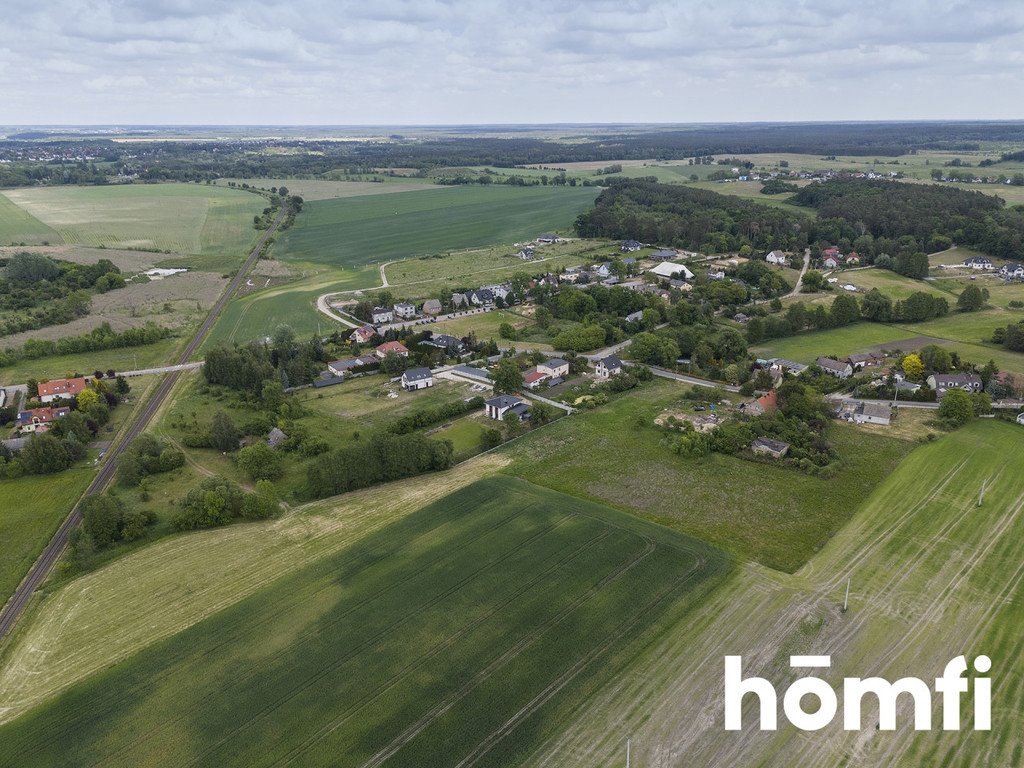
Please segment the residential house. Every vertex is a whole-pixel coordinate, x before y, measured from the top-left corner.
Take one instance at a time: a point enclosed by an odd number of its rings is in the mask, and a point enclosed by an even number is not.
[[[353,341],[360,344],[369,342],[377,333],[377,329],[372,325],[368,324],[356,329],[351,333],[350,338]]]
[[[406,302],[395,304],[393,308],[394,314],[396,316],[403,319],[409,319],[414,318],[418,315],[414,304]]]
[[[439,349],[445,350],[448,354],[459,355],[465,351],[465,345],[457,338],[453,336],[445,334],[435,334],[429,339],[422,340],[421,345],[430,346]]]
[[[999,273],[1003,277],[1007,278],[1024,279],[1024,264],[1018,263],[1009,263],[1000,268]]]
[[[495,297],[493,292],[489,289],[485,288],[480,289],[475,291],[471,291],[468,295],[470,303],[476,306],[482,306],[494,303]]]
[[[982,382],[979,375],[971,373],[937,373],[929,376],[926,381],[929,386],[936,391],[937,396],[941,398],[948,391],[952,389],[961,389],[970,393],[980,392],[982,388]]]
[[[671,278],[680,275],[687,280],[692,279],[695,275],[684,265],[665,261],[646,271],[650,274],[664,278]]]
[[[533,247],[524,247],[517,252],[516,256],[522,260],[532,260],[535,256],[535,251]]]
[[[832,256],[824,256],[822,261],[823,266],[830,269],[836,269],[840,264],[838,257]]]
[[[723,280],[726,276],[725,271],[720,269],[714,270],[708,270],[707,276],[709,280]]]
[[[978,256],[967,259],[960,265],[965,268],[969,268],[977,270],[989,270],[993,269],[993,262],[987,257]]]
[[[429,299],[424,302],[422,309],[423,313],[426,315],[436,316],[442,313],[443,309],[441,302],[437,299]]]
[[[595,368],[595,375],[599,378],[607,378],[611,376],[619,374],[623,371],[623,362],[615,355],[610,355],[597,361]]]
[[[66,406],[53,408],[47,407],[21,411],[17,415],[17,426],[18,432],[23,434],[32,433],[41,433],[46,432],[54,421],[70,413],[70,407]]]
[[[746,323],[750,320],[749,316],[743,313],[736,313],[732,318],[735,322],[743,324]]]
[[[485,402],[485,413],[490,419],[500,420],[510,411],[519,414],[521,420],[528,417],[528,407],[524,401],[520,398],[508,395],[500,395]]]
[[[741,403],[738,409],[743,413],[752,416],[758,416],[767,413],[774,413],[778,407],[778,402],[776,390],[771,390],[763,396]]]
[[[876,352],[867,352],[863,353],[854,353],[843,360],[848,363],[856,370],[880,365],[885,361],[885,356]]]
[[[401,342],[395,341],[388,341],[376,347],[375,352],[376,357],[382,360],[391,352],[401,357],[409,357],[409,351]]]
[[[456,292],[452,294],[451,300],[453,307],[457,308],[468,305],[469,301],[468,296],[464,293]]]
[[[817,365],[822,368],[825,372],[840,379],[846,379],[853,375],[853,366],[848,362],[835,360],[825,357],[819,357],[816,361]]]
[[[610,262],[604,262],[602,263],[593,265],[591,268],[592,273],[603,279],[609,277],[612,273],[612,266]]]
[[[275,426],[268,434],[267,439],[267,444],[273,449],[275,449],[281,445],[284,441],[288,439],[288,435]]]
[[[560,358],[551,358],[537,365],[537,370],[541,371],[553,377],[564,377],[568,375],[569,371],[569,362]]]
[[[772,250],[766,255],[766,263],[782,266],[789,266],[789,259],[786,254],[778,250]]]
[[[78,377],[67,379],[57,379],[37,384],[40,402],[48,403],[58,399],[73,399],[85,389],[87,385],[85,377]]]
[[[753,453],[760,455],[767,455],[777,459],[784,457],[790,449],[790,445],[786,442],[765,437],[759,437],[752,442],[750,447]]]
[[[536,368],[524,373],[523,381],[525,386],[530,389],[535,389],[540,386],[541,383],[550,378],[549,374]]]
[[[887,403],[876,403],[864,402],[859,404],[854,414],[853,419],[856,423],[865,423],[889,426],[892,416],[892,409]]]
[[[846,256],[845,261],[846,265],[859,265],[861,262],[861,257],[854,251]]]
[[[620,251],[625,252],[635,252],[641,250],[644,246],[644,244],[635,240],[624,240],[620,245]]]
[[[511,292],[510,286],[503,284],[495,284],[482,287],[481,290],[490,291],[494,298],[500,298],[505,301]]]
[[[658,260],[673,260],[679,256],[678,252],[673,249],[660,249],[651,254],[650,258]]]
[[[328,363],[328,368],[333,375],[337,376],[343,376],[354,368],[376,364],[378,361],[374,355],[364,355],[360,356],[338,360]]]
[[[536,242],[543,244],[552,244],[558,242],[560,238],[556,235],[551,233],[545,233],[540,235],[536,238]]]
[[[374,307],[371,313],[371,318],[374,325],[393,322],[394,318],[394,312],[392,309],[385,307]]]
[[[631,323],[640,323],[643,319],[643,314],[644,314],[642,310],[639,310],[626,315],[625,318],[626,322]]]
[[[408,391],[413,391],[425,388],[431,387],[433,383],[433,379],[431,369],[424,367],[406,369],[401,378],[401,386]]]

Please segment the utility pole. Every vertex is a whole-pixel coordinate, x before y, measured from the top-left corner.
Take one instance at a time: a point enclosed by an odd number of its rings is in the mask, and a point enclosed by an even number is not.
[[[848,603],[850,588],[852,577],[848,577],[848,580],[845,593],[844,602],[842,610],[843,613],[846,613],[848,609]]]

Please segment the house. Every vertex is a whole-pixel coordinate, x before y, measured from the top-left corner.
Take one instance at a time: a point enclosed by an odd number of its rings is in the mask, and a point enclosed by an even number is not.
[[[558,242],[560,238],[556,235],[551,233],[545,233],[540,235],[536,238],[536,242],[543,244],[552,244]]]
[[[921,389],[921,385],[904,379],[897,379],[894,383],[894,389],[900,392],[904,392],[915,393]]]
[[[482,288],[475,291],[471,291],[468,295],[469,302],[476,306],[483,306],[489,304],[493,304],[495,299],[494,293],[490,289]]]
[[[622,260],[624,265],[628,268],[635,267],[637,263],[637,259],[634,257],[627,257]]]
[[[440,300],[436,299],[427,299],[423,305],[422,310],[425,315],[430,315],[435,316],[441,314],[443,310]]]
[[[929,376],[926,381],[930,387],[936,391],[938,397],[941,398],[949,389],[961,389],[970,393],[980,392],[982,388],[981,378],[977,374],[965,373],[952,373],[940,374],[936,373]]]
[[[853,416],[853,420],[857,423],[862,423],[876,424],[888,426],[891,422],[892,410],[888,404],[884,403],[876,403],[864,402],[859,404]]]
[[[753,453],[759,455],[768,455],[777,459],[784,457],[789,452],[790,446],[788,443],[770,438],[764,437],[759,437],[752,442],[750,447]]]
[[[658,260],[672,260],[678,257],[678,252],[672,249],[660,249],[651,254],[650,258]]]
[[[494,298],[500,298],[503,300],[507,299],[507,298],[511,292],[509,285],[499,284],[495,284],[482,287],[481,290],[486,291],[490,291]]]
[[[452,294],[451,300],[453,307],[457,308],[469,304],[469,299],[465,293],[456,292]]]
[[[625,317],[626,322],[631,323],[640,323],[643,319],[643,313],[642,309],[627,315]]]
[[[537,370],[545,373],[553,377],[557,376],[564,377],[568,375],[569,371],[569,362],[560,358],[551,358],[541,363],[537,366]]]
[[[739,409],[742,413],[753,416],[759,416],[768,413],[772,413],[776,411],[778,406],[777,393],[773,390],[760,397],[744,402],[739,405]]]
[[[844,359],[844,362],[848,362],[854,370],[859,370],[868,367],[881,365],[885,361],[885,356],[879,353],[873,352],[868,352],[864,353],[856,353],[851,355]]]
[[[524,401],[520,398],[508,395],[500,395],[485,402],[485,413],[490,419],[501,420],[507,412],[511,411],[520,415],[520,419],[528,418],[528,407]]]
[[[838,258],[833,256],[827,256],[822,259],[822,263],[825,267],[830,269],[834,269],[838,267],[840,263]]]
[[[623,362],[615,355],[610,355],[597,361],[595,368],[595,373],[598,378],[606,378],[621,373],[623,369]]]
[[[376,347],[375,352],[376,357],[382,360],[391,352],[401,357],[409,357],[409,351],[401,342],[395,341],[388,341]]]
[[[848,265],[859,265],[861,261],[860,255],[854,251],[847,255],[844,262]]]
[[[825,357],[819,357],[816,361],[817,365],[827,373],[841,379],[849,378],[853,373],[853,367],[850,363],[843,361],[839,361]]]
[[[1019,424],[1024,425],[1024,412],[1021,413],[1017,415],[1016,422]]]
[[[603,263],[593,265],[591,269],[592,273],[603,279],[609,277],[612,273],[612,266],[610,262],[605,262]]]
[[[736,322],[741,324],[746,323],[750,320],[749,316],[743,313],[736,313],[732,319]]]
[[[365,343],[371,340],[377,333],[377,329],[372,325],[367,324],[353,331],[349,338],[356,343]]]
[[[656,266],[648,270],[648,273],[667,279],[679,275],[686,279],[691,279],[695,276],[685,265],[672,263],[673,262],[663,261]]]
[[[625,252],[635,252],[641,250],[645,245],[637,240],[623,240],[620,246],[620,251]]]
[[[456,337],[445,334],[435,334],[430,339],[426,339],[421,342],[421,345],[428,346],[443,350],[450,354],[457,355],[462,354],[465,350],[465,345]]]
[[[37,384],[40,402],[48,403],[58,399],[73,399],[86,388],[87,384],[85,377],[78,377],[67,379],[57,379]]]
[[[267,444],[273,449],[275,449],[281,445],[284,441],[288,439],[288,435],[275,426],[268,434],[267,439]]]
[[[534,248],[530,247],[524,247],[517,252],[516,256],[522,260],[530,260],[534,258],[535,254]]]
[[[546,380],[550,378],[549,374],[534,368],[524,374],[523,381],[525,386],[530,389],[535,389]]]
[[[374,307],[371,313],[372,324],[376,324],[387,323],[394,321],[394,312],[392,309],[384,307]]]
[[[374,355],[366,355],[328,362],[328,368],[333,375],[337,376],[343,376],[354,368],[376,364],[378,361]]]
[[[717,269],[719,270],[709,270],[707,276],[709,280],[721,280],[725,279],[725,274],[724,270]]]
[[[1000,268],[999,273],[1002,277],[1009,278],[1024,279],[1024,264],[1018,263],[1009,263]]]
[[[414,304],[406,302],[403,303],[395,304],[393,308],[394,315],[403,319],[409,319],[414,318],[418,315]]]
[[[46,432],[54,421],[70,413],[70,407],[64,406],[54,408],[39,408],[17,412],[17,424],[18,432],[23,434],[32,433],[41,433]]]
[[[413,391],[425,388],[431,387],[433,383],[433,379],[431,369],[424,367],[406,369],[401,378],[401,384],[402,388],[408,391]]]
[[[766,263],[782,266],[789,266],[789,259],[783,252],[776,250],[772,250],[766,255]]]
[[[990,258],[978,256],[966,259],[961,266],[965,268],[969,268],[977,270],[991,270],[994,266]]]
[[[839,258],[843,258],[839,248],[836,246],[830,246],[822,250],[822,257],[829,256]]]

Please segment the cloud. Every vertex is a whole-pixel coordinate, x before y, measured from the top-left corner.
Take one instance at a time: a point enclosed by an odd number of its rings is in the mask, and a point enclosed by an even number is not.
[[[288,5],[272,0],[10,0],[4,7],[9,34],[0,49],[0,82],[10,123],[283,123],[650,122],[977,117],[1017,117],[1022,89],[1014,75],[1024,51],[1024,5],[996,0],[858,0],[576,0],[292,0]]]

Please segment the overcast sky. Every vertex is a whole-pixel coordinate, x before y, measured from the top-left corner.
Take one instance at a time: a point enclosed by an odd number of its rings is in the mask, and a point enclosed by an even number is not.
[[[815,3],[786,0],[596,0],[578,3],[558,0],[279,0],[4,0],[0,42],[0,122],[21,124],[160,123],[223,124],[431,124],[537,122],[656,122],[1024,118],[1024,3],[1019,0],[823,0]]]

